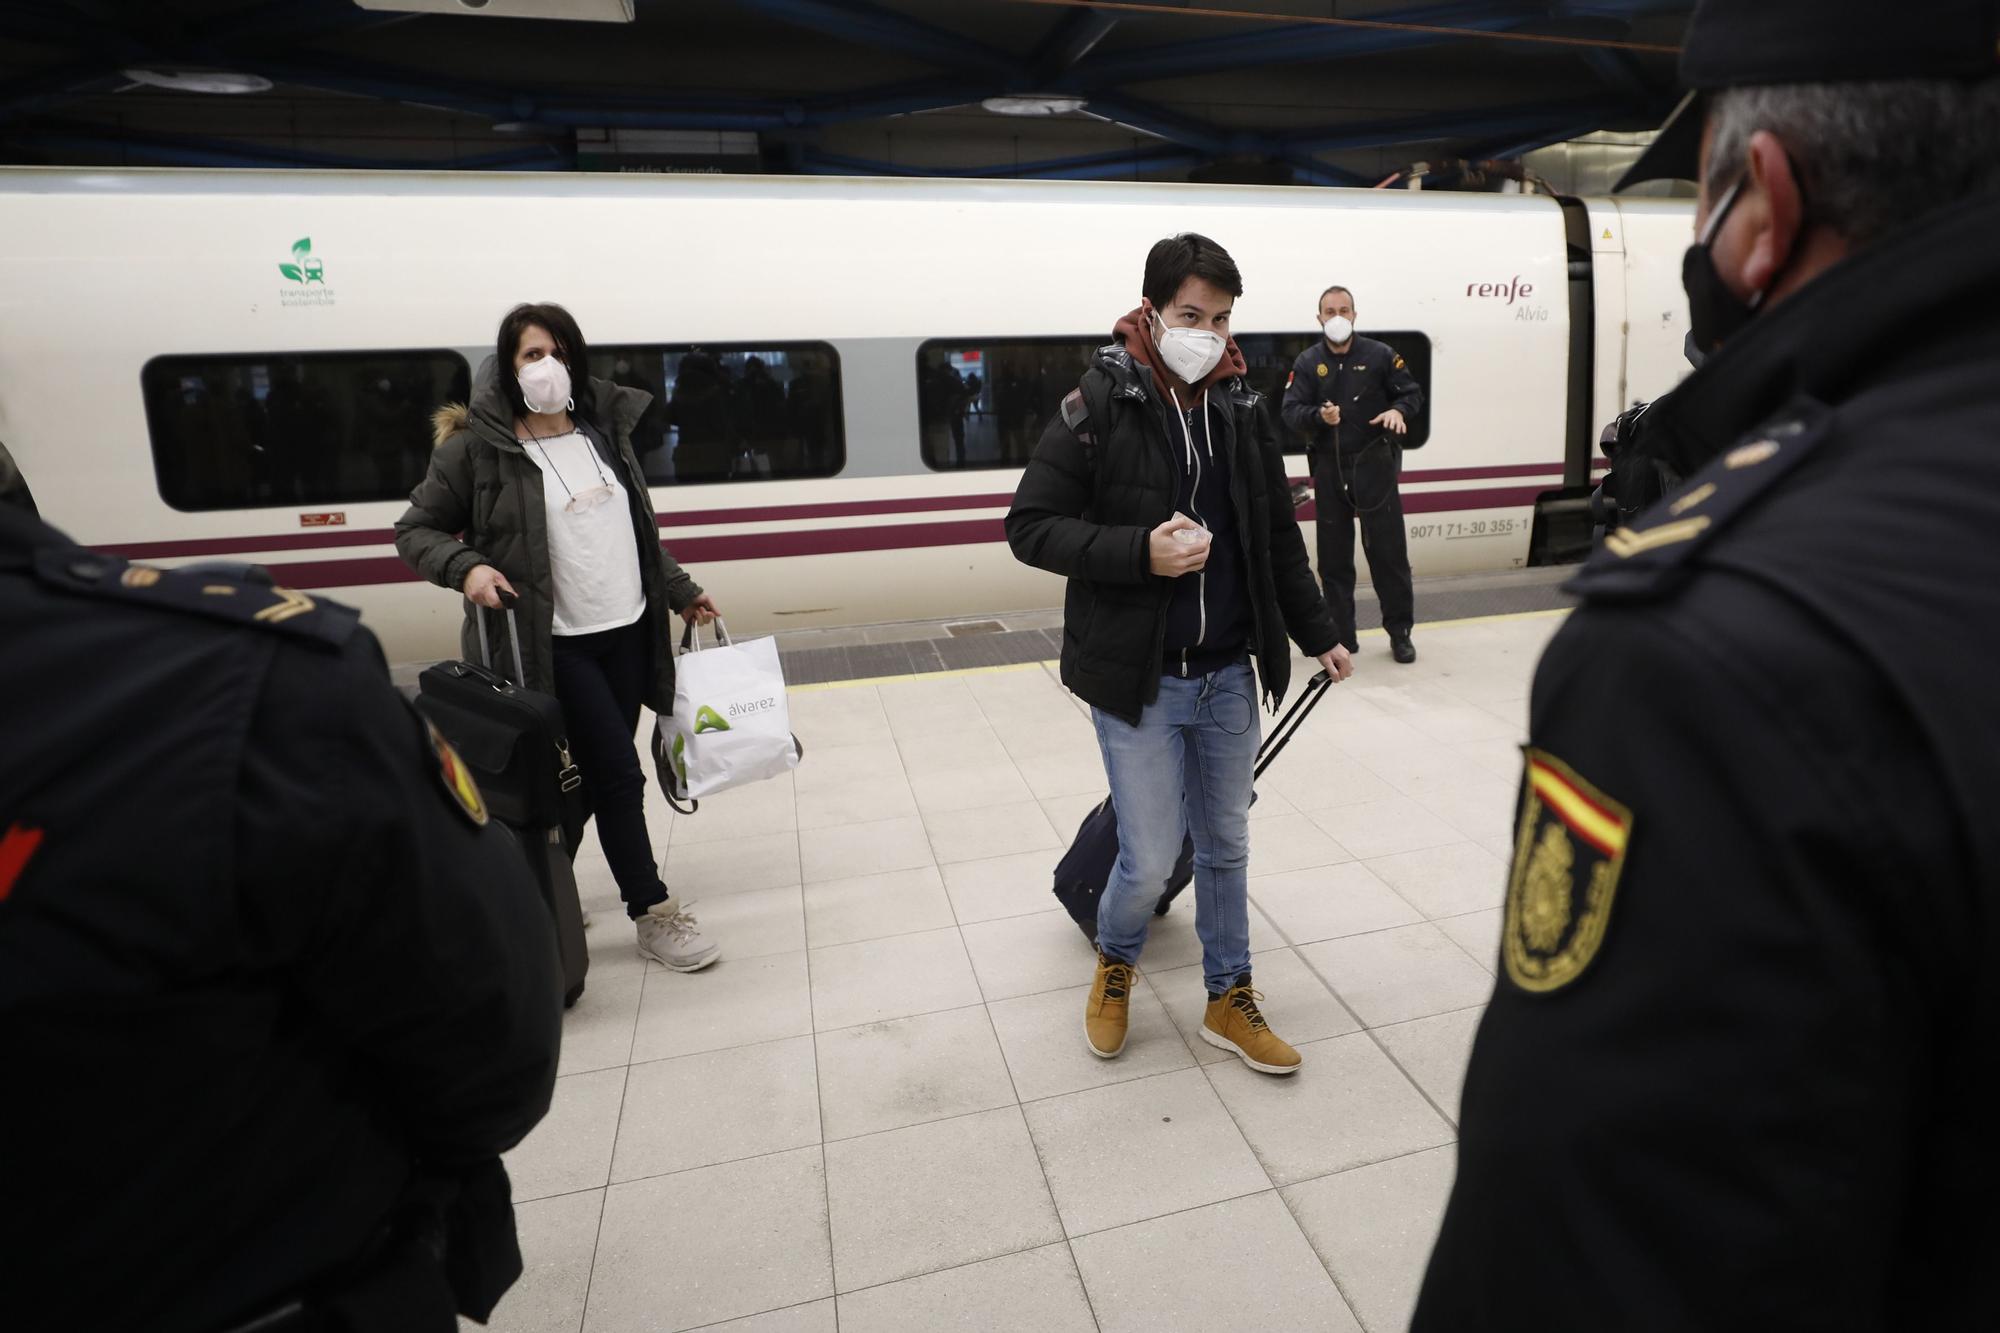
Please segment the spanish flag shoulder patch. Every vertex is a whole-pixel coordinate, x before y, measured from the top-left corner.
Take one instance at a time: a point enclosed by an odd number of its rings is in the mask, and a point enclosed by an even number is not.
[[[1591,785],[1571,767],[1545,750],[1527,748],[1520,815],[1505,907],[1501,953],[1508,979],[1524,992],[1543,993],[1559,990],[1577,979],[1592,962],[1603,942],[1633,825],[1632,811]]]

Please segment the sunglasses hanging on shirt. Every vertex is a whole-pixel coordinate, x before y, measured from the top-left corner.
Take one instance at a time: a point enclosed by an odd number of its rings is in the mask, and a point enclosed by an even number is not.
[[[585,442],[598,478],[597,483],[578,491],[571,488],[554,463],[542,438],[530,433],[530,440],[540,449],[545,465],[569,494],[563,510],[568,513],[582,513],[598,507],[611,498],[613,490],[596,457],[596,449]]]

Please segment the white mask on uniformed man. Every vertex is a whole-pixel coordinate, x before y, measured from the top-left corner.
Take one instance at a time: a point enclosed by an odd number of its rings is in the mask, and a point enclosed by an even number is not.
[[[1326,337],[1330,343],[1337,346],[1344,344],[1350,340],[1354,331],[1354,325],[1348,317],[1341,315],[1336,315],[1324,322],[1323,329]]]

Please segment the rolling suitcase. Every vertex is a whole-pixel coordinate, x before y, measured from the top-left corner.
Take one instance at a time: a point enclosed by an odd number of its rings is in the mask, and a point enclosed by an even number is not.
[[[588,962],[580,904],[564,828],[580,825],[581,775],[571,758],[559,700],[513,682],[525,678],[511,598],[505,611],[514,660],[514,681],[495,670],[483,611],[476,612],[482,662],[442,661],[421,672],[416,707],[452,745],[474,777],[493,817],[506,825],[519,843],[554,919],[563,973],[566,1005],[573,1004],[583,991]]]
[[[1095,947],[1098,905],[1119,854],[1116,815],[1109,796],[1085,816],[1072,843],[1054,871],[1054,895]],[[1333,682],[1324,670],[1317,673],[1259,748],[1253,775],[1259,777],[1272,764]],[[1178,860],[1155,906],[1155,915],[1163,915],[1192,879],[1194,851],[1191,838],[1185,838]]]

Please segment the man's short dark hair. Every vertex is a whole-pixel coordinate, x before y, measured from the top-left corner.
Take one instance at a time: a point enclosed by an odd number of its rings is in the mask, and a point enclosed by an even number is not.
[[[1227,292],[1233,297],[1240,297],[1243,289],[1239,270],[1227,251],[1211,239],[1195,233],[1183,233],[1157,242],[1148,254],[1145,266],[1142,292],[1156,310],[1165,311],[1188,278],[1199,278]]]
[[[1348,296],[1350,304],[1354,304],[1354,296],[1350,288],[1337,284],[1328,287],[1321,293],[1316,305],[1323,305],[1326,296],[1338,291]]]

